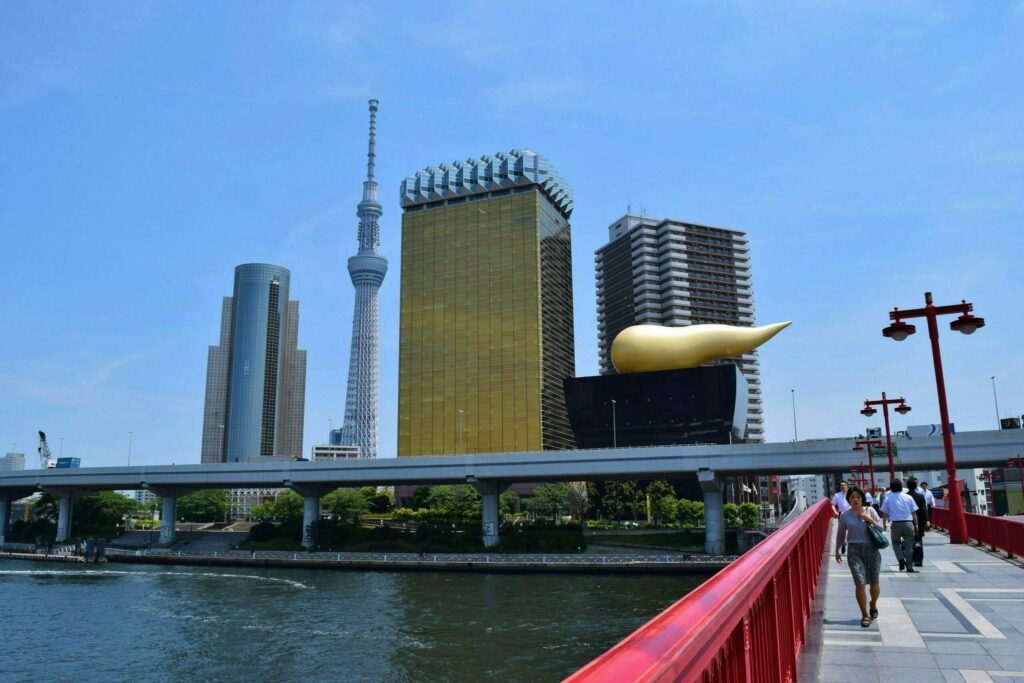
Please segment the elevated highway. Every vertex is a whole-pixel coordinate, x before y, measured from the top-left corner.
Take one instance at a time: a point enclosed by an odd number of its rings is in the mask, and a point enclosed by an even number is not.
[[[497,499],[502,490],[514,482],[579,481],[667,478],[696,473],[705,494],[710,533],[721,510],[720,477],[743,474],[813,474],[850,471],[850,465],[864,458],[853,450],[854,438],[777,443],[576,450],[303,462],[264,459],[241,463],[162,465],[68,469],[30,470],[0,473],[0,511],[5,514],[10,501],[39,490],[49,490],[61,498],[58,540],[66,539],[70,530],[71,501],[77,495],[100,490],[149,489],[164,499],[164,519],[174,519],[176,498],[203,488],[291,488],[305,497],[307,522],[316,518],[320,496],[336,488],[375,485],[426,485],[469,482],[482,493],[485,542],[497,543]],[[1024,449],[1024,430],[962,432],[954,436],[955,457],[959,468],[998,466]],[[946,462],[940,436],[896,440],[898,470],[940,469]],[[172,541],[174,529],[165,529],[164,542]]]

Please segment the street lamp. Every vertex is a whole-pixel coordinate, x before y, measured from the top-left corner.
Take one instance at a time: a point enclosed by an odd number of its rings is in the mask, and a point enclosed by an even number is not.
[[[854,451],[862,451],[866,446],[867,450],[871,485],[872,490],[876,485],[875,471],[873,465],[873,454],[872,450],[876,445],[881,448],[882,444],[881,440],[871,439],[860,439],[855,440]],[[892,467],[891,453],[890,449],[890,467]],[[893,480],[896,477],[892,476]]]
[[[130,467],[132,447],[133,433],[132,431],[129,431],[128,460],[128,466]]]
[[[897,404],[894,410],[901,415],[905,415],[911,411],[911,407],[905,403],[905,399],[901,397],[897,399],[888,399],[885,392],[883,391],[881,400],[864,400],[864,407],[860,412],[866,417],[870,417],[876,414],[877,410],[873,406],[878,405],[882,406],[883,411],[889,467],[890,480],[896,479],[895,474],[889,418],[888,407],[891,404]]]
[[[925,308],[902,310],[896,308],[888,315],[893,322],[882,331],[883,336],[899,341],[916,332],[916,327],[903,321],[912,318],[926,318],[932,350],[947,472],[947,481],[949,492],[950,530],[950,542],[960,544],[968,542],[966,520],[956,478],[956,471],[939,344],[937,320],[938,315],[961,314],[950,325],[951,329],[969,335],[985,325],[984,319],[972,315],[973,305],[963,300],[961,304],[935,307],[931,292],[925,292]]]

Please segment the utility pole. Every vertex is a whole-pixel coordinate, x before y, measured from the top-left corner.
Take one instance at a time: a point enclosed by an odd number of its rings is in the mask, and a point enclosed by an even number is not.
[[[129,431],[128,460],[128,465],[130,468],[132,448],[133,432]]]
[[[997,421],[997,430],[1001,429],[1001,425],[996,388],[995,380],[995,376],[992,376],[991,378],[993,394],[994,401]]]
[[[798,441],[797,426],[797,420],[795,402],[795,389],[791,389],[792,410],[793,418],[794,442]]]

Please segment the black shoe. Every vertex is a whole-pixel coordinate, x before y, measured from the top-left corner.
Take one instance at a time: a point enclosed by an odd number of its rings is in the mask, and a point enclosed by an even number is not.
[[[899,560],[899,571],[904,571],[906,568],[906,563],[903,559]]]
[[[907,573],[916,573],[915,569],[911,566],[909,567],[907,567]]]
[[[916,567],[923,567],[923,562],[915,562],[914,565]]]

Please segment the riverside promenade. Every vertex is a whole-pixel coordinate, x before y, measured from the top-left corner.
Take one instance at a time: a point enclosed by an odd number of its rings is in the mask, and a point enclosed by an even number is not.
[[[975,545],[950,545],[946,534],[930,531],[924,538],[924,567],[914,574],[900,573],[891,547],[882,551],[881,597],[878,603],[879,619],[868,628],[862,628],[848,565],[835,563],[833,555],[835,526],[834,522],[808,627],[808,639],[799,661],[799,680],[830,682],[921,681],[933,682],[954,681],[977,683],[1024,681],[1024,564]]]

